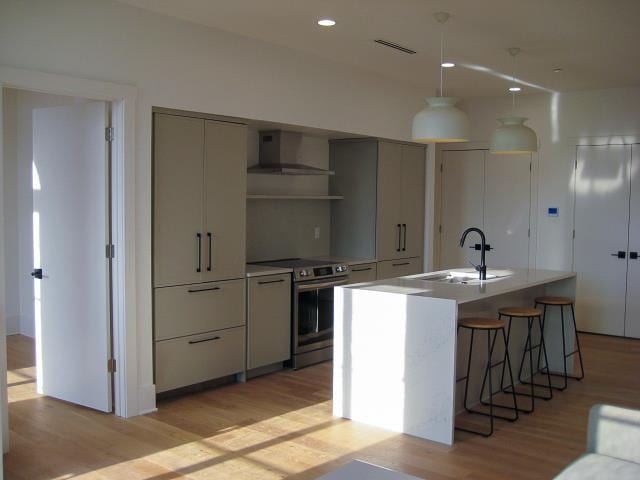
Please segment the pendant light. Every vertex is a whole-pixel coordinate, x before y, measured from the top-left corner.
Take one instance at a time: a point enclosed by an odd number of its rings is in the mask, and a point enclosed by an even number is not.
[[[422,143],[448,143],[469,141],[469,121],[467,115],[455,106],[459,99],[444,96],[443,83],[444,43],[444,25],[451,16],[445,12],[439,12],[434,15],[436,20],[441,26],[440,65],[440,87],[439,96],[426,98],[428,106],[416,114],[413,120],[412,137],[414,141]]]
[[[514,62],[514,66],[512,78],[512,85],[509,89],[512,94],[512,115],[496,119],[502,124],[493,131],[490,146],[490,152],[496,154],[524,154],[537,152],[538,148],[538,143],[537,136],[534,130],[524,124],[529,118],[518,116],[515,113],[516,92],[521,90],[516,84],[515,75],[515,69],[516,57],[520,52],[520,48],[514,47],[507,50],[512,57]]]

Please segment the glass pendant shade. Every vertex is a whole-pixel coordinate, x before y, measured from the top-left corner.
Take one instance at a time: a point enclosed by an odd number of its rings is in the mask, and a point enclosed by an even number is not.
[[[469,138],[469,119],[465,113],[454,106],[459,99],[451,97],[430,97],[426,99],[428,106],[416,114],[413,120],[412,133],[412,137],[414,141],[422,143],[443,143],[466,142]]]
[[[538,143],[537,136],[534,130],[523,124],[528,119],[524,117],[511,116],[497,119],[501,124],[493,133],[490,145],[490,152],[496,154],[524,154],[537,152],[538,148]]]

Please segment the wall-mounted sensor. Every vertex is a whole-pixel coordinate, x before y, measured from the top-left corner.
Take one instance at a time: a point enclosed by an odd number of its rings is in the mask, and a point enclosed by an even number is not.
[[[548,207],[548,209],[547,216],[552,217],[558,217],[559,215],[559,208],[557,207]]]

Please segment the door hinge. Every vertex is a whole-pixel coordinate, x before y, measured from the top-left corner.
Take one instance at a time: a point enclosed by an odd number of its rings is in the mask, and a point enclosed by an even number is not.
[[[573,239],[575,239],[576,235],[576,232],[574,228],[572,234]]]
[[[110,359],[109,358],[107,363],[108,373],[112,373],[116,372],[116,360],[113,358]]]
[[[106,247],[106,258],[111,259],[115,258],[115,245],[111,244],[107,244]]]
[[[529,228],[528,230],[528,235],[529,239],[531,235],[531,232]]]
[[[439,233],[442,233],[442,225],[439,225]]]
[[[443,163],[441,163],[440,166],[440,172],[443,172]]]
[[[106,127],[105,130],[105,140],[108,142],[112,142],[114,139],[114,128],[112,127]]]
[[[532,172],[532,162],[530,162],[530,172]]]

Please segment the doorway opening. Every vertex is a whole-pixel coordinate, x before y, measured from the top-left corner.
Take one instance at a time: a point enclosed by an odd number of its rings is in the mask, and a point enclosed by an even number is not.
[[[8,383],[8,399],[44,395],[105,412],[114,410],[112,293],[112,261],[114,252],[112,234],[111,106],[109,102],[9,88],[3,88],[3,193],[5,260],[5,307],[9,376]]]

